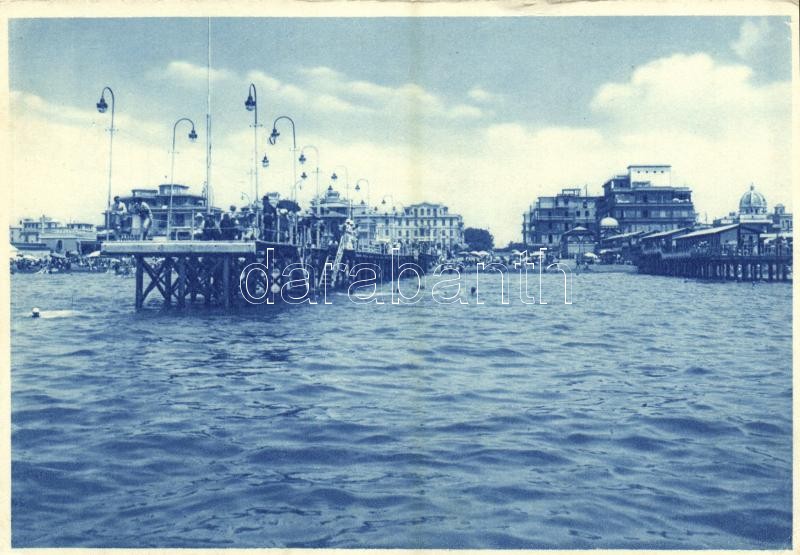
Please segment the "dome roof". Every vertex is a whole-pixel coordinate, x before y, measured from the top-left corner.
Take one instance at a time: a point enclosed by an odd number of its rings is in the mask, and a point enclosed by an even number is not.
[[[767,203],[765,197],[760,193],[756,191],[754,186],[752,183],[749,190],[740,198],[739,209],[740,214],[755,214],[766,213],[767,209]]]
[[[611,217],[603,217],[600,222],[600,228],[615,228],[619,226],[618,222],[615,218]]]

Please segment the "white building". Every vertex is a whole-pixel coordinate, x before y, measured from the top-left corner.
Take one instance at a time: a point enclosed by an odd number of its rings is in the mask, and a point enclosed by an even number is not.
[[[365,213],[355,220],[359,228],[366,227],[372,242],[417,248],[422,252],[452,253],[464,244],[464,228],[462,215],[450,213],[447,206],[435,203],[424,202],[404,207],[399,210],[393,207]]]
[[[627,169],[629,173],[629,180],[631,187],[635,187],[640,184],[649,184],[650,187],[666,187],[671,186],[671,165],[629,165]]]
[[[463,244],[463,218],[457,214],[450,213],[448,207],[441,204],[425,202],[398,208],[383,204],[378,207],[369,207],[363,201],[351,204],[330,186],[322,199],[312,201],[311,212],[317,214],[322,222],[321,231],[323,244],[338,236],[337,230],[348,216],[352,218],[356,226],[359,250],[387,250],[388,246],[398,246],[404,251],[417,249],[421,252],[439,252],[443,254],[455,251]]]
[[[89,223],[73,222],[63,224],[47,216],[42,216],[38,219],[30,218],[21,219],[17,226],[10,226],[10,240],[12,244],[22,245],[29,244],[36,244],[43,245],[52,252],[63,253],[71,252],[76,253],[96,247],[97,237],[95,226]]]

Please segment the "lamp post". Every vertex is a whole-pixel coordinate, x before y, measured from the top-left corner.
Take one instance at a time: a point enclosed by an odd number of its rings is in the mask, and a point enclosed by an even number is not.
[[[303,172],[300,179],[296,181],[292,187],[291,194],[291,199],[294,203],[299,205],[297,202],[297,189],[302,188],[302,184],[307,178],[307,174]],[[297,214],[299,213],[293,211],[292,216],[292,242],[296,241],[297,231]]]
[[[111,197],[112,181],[113,138],[114,128],[115,104],[115,96],[113,91],[110,87],[106,86],[101,90],[101,99],[95,104],[99,113],[106,113],[108,106],[103,94],[108,91],[111,97],[111,124],[109,128],[109,153],[108,176],[107,205],[105,222],[106,232],[106,240],[109,241],[110,231]]]
[[[370,201],[370,184],[368,180],[364,178],[360,178],[360,179],[356,181],[355,187],[355,191],[357,192],[361,191],[360,184],[362,181],[366,183],[367,189],[366,199],[367,201],[367,207],[369,207]]]
[[[338,177],[335,170],[340,169],[344,169],[345,173],[346,189],[346,198],[348,207],[347,210],[347,217],[350,218],[352,217],[351,210],[351,204],[349,194],[349,173],[347,167],[343,165],[339,165],[334,168],[334,172],[331,176],[331,179],[335,182],[337,181]]]
[[[371,246],[372,242],[372,235],[370,221],[368,215],[370,204],[370,184],[368,180],[364,178],[359,178],[356,182],[354,189],[357,192],[361,191],[360,183],[363,182],[367,185],[366,204],[366,209],[365,213],[364,213],[367,217],[366,221],[368,222],[367,236],[368,242]],[[362,201],[363,204],[363,198]]]
[[[246,110],[254,112],[254,120],[252,126],[254,130],[254,140],[253,161],[254,165],[253,169],[254,181],[254,190],[255,198],[258,198],[259,194],[258,173],[258,159],[257,155],[258,147],[257,131],[259,126],[258,119],[257,91],[255,85],[252,82],[249,87],[248,96],[245,102]],[[265,154],[264,160],[266,160],[266,156]]]
[[[319,184],[319,153],[317,147],[313,145],[307,145],[301,148],[301,154],[298,160],[302,166],[307,160],[305,153],[305,149],[312,149],[316,156],[315,160],[316,164],[315,171],[315,191],[314,214],[316,222],[316,245],[319,245],[320,239],[319,235],[320,231],[319,226],[319,205],[320,201]]]
[[[253,208],[255,212],[255,225],[256,227],[254,237],[259,238],[261,233],[261,225],[262,218],[263,206],[257,193],[255,200],[253,204]],[[262,168],[267,169],[269,166],[269,160],[266,154],[263,157],[261,162]]]
[[[193,142],[197,139],[197,134],[195,130],[195,124],[191,119],[183,117],[178,119],[173,126],[172,149],[171,163],[170,186],[170,196],[167,221],[167,239],[169,240],[171,233],[173,201],[174,183],[174,175],[176,134],[177,126],[182,122],[188,122],[192,127],[187,137]]]
[[[290,122],[292,129],[292,135],[293,143],[291,151],[292,155],[293,181],[297,181],[296,168],[296,162],[295,158],[296,152],[296,138],[295,123],[291,117],[283,115],[276,118],[273,124],[273,128],[269,137],[269,143],[274,146],[280,134],[277,129],[277,125],[278,121],[284,119]]]

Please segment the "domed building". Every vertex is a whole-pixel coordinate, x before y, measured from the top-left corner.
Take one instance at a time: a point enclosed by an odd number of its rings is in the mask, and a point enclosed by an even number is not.
[[[741,197],[739,205],[739,216],[760,216],[762,220],[766,217],[767,211],[767,203],[765,198],[762,194],[755,190],[754,184],[751,184],[749,190]]]
[[[619,233],[619,222],[615,218],[608,216],[601,218],[599,223],[600,237],[605,238],[612,236]]]
[[[612,217],[605,217],[600,220],[600,226],[601,230],[614,230],[618,229],[619,225],[618,221]]]
[[[769,231],[773,228],[773,218],[768,212],[767,201],[763,194],[756,190],[754,184],[751,184],[748,190],[742,195],[739,204],[739,210],[735,222],[744,224],[761,229],[763,233]]]
[[[741,223],[759,229],[764,233],[777,231],[785,233],[792,231],[792,214],[786,213],[784,205],[776,204],[774,213],[769,213],[766,197],[757,190],[752,183],[749,188],[740,199],[738,212],[732,212],[725,216],[714,220],[714,226],[721,226]]]

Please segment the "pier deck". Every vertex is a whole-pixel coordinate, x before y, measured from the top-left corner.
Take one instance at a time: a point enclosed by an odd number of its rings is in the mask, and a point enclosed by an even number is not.
[[[640,256],[636,263],[639,272],[646,274],[713,280],[746,281],[754,281],[758,280],[792,282],[793,258],[791,254],[729,255],[714,253],[696,253],[690,252],[668,253],[652,252]]]
[[[244,256],[256,253],[256,242],[227,241],[118,241],[116,242],[103,242],[101,249],[102,254],[113,255],[133,256],[140,255],[146,256],[183,255],[212,255],[223,254]]]
[[[200,297],[205,304],[217,304],[226,307],[246,303],[240,288],[240,279],[245,279],[249,291],[276,299],[282,288],[303,279],[302,270],[288,267],[301,261],[311,272],[310,289],[317,290],[324,282],[325,287],[345,287],[354,280],[347,270],[358,264],[369,263],[378,269],[377,273],[385,280],[400,264],[415,262],[427,271],[437,259],[431,255],[412,256],[408,255],[396,256],[364,251],[344,250],[341,262],[344,271],[337,268],[334,275],[324,266],[333,259],[328,249],[314,248],[303,249],[294,244],[256,241],[115,241],[102,243],[101,253],[105,255],[133,257],[135,261],[135,306],[137,311],[142,309],[151,293],[159,293],[164,306],[184,307],[188,301],[193,303]],[[257,271],[243,273],[248,265],[258,263],[269,267],[269,272]]]

